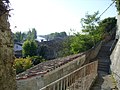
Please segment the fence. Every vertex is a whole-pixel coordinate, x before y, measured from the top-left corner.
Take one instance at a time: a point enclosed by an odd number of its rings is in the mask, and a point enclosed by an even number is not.
[[[90,87],[93,81],[96,77],[97,75],[97,71],[98,61],[93,61],[95,62],[92,62],[83,66],[84,67],[81,67],[74,71],[59,79],[55,81],[40,89],[41,90],[77,90],[75,89],[84,90],[89,90]]]

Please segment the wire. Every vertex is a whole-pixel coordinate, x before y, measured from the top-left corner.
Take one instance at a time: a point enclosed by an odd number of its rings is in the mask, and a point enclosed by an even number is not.
[[[115,0],[106,8],[108,9],[105,9],[101,15],[100,14],[99,19],[110,7],[114,4]]]

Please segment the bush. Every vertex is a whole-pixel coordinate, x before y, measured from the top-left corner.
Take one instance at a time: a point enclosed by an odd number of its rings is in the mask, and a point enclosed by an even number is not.
[[[33,56],[31,57],[30,58],[32,62],[34,66],[35,65],[36,65],[46,60],[44,59],[40,56]]]
[[[30,68],[34,65],[36,65],[46,60],[44,59],[40,56],[31,56],[33,57],[21,58],[15,59],[14,66],[14,67],[16,70],[16,72],[17,74],[22,72]]]
[[[32,68],[32,63],[30,59],[31,58],[24,58],[26,59],[20,58],[19,59],[15,59],[14,66],[16,70],[16,72],[17,74],[22,72],[25,71],[25,70],[30,68],[31,66]]]
[[[24,42],[22,48],[24,49],[22,51],[24,56],[26,57],[29,56],[33,56],[37,55],[37,47],[38,47],[36,42],[34,41],[28,41],[28,40]]]

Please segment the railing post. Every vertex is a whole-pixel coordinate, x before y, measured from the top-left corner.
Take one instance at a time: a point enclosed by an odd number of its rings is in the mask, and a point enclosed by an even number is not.
[[[58,82],[57,85],[57,90],[59,90],[59,83],[61,82]]]
[[[53,90],[57,90],[55,88],[55,84],[53,84],[52,88],[53,86]]]
[[[59,90],[62,90],[63,85],[62,81],[63,83],[62,79],[60,82],[61,84],[60,88],[62,88]]]
[[[66,77],[66,87],[68,87],[68,77]]]

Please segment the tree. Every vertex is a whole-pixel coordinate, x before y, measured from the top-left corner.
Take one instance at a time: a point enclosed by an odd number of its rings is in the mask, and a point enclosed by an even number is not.
[[[32,38],[34,41],[37,37],[37,33],[35,28],[32,28]]]
[[[25,57],[28,56],[33,56],[37,54],[37,45],[35,41],[27,41],[29,40],[25,41],[23,44],[23,48],[22,46],[23,50],[23,54]]]
[[[46,39],[47,41],[52,40],[58,38],[62,38],[62,39],[66,37],[67,37],[67,36],[66,32],[59,32],[61,33],[56,32],[54,33],[52,33],[41,37],[47,38]]]
[[[31,57],[30,58],[32,62],[34,66],[35,65],[36,65],[42,62],[47,61],[41,57],[43,56],[33,56]]]
[[[26,40],[27,36],[26,33],[22,32],[24,33],[20,32],[17,32],[13,34],[14,36],[13,35],[14,39],[14,42],[24,42],[22,41]]]
[[[114,17],[109,17],[107,18],[106,18],[103,20],[99,22],[99,26],[98,27],[99,33],[101,33],[101,38],[104,39],[106,39],[104,38],[108,35],[112,37],[110,38],[113,39],[115,38],[116,31],[116,27],[117,19]]]
[[[99,12],[98,11],[96,12],[93,13],[95,14],[89,15],[87,12],[84,19],[83,17],[81,20],[82,30],[84,33],[93,34],[93,33],[96,29],[99,21],[99,17],[98,16]]]
[[[21,32],[16,32],[14,35],[14,41],[17,42],[21,42],[22,40],[22,36]]]
[[[60,32],[60,36],[64,38],[65,37],[67,36],[66,32]]]
[[[82,32],[86,34],[88,34],[92,37],[90,37],[93,42],[94,46],[101,38],[99,37],[100,35],[98,28],[98,24],[100,20],[99,21],[100,18],[98,16],[99,12],[97,11],[98,12],[94,12],[94,14],[90,15],[88,13],[84,16],[86,17],[81,19],[82,28]]]
[[[37,37],[37,32],[35,28],[32,28],[32,30],[29,30],[27,33],[27,40],[35,40]]]
[[[106,33],[104,32],[109,32],[114,28],[116,27],[117,19],[114,17],[109,17],[107,18],[106,18],[103,20],[99,22],[99,29],[102,29],[102,33],[103,32]]]
[[[71,46],[73,36],[69,36],[65,38],[61,44],[62,44],[62,46],[60,50],[59,52],[58,50],[58,55],[59,57],[63,57],[73,54],[71,51],[71,49],[70,44]]]
[[[31,33],[32,33],[30,29],[27,33],[27,40],[31,40]]]
[[[77,33],[77,35],[76,33],[74,37],[72,37],[72,43],[70,45],[71,49],[70,49],[72,53],[76,54],[77,53],[83,52],[91,48],[93,48],[91,47],[95,44],[91,43],[94,41],[91,40],[91,36],[88,34],[84,34],[84,35]]]
[[[117,10],[119,15],[120,15],[120,0],[113,0],[111,1],[115,1]]]

